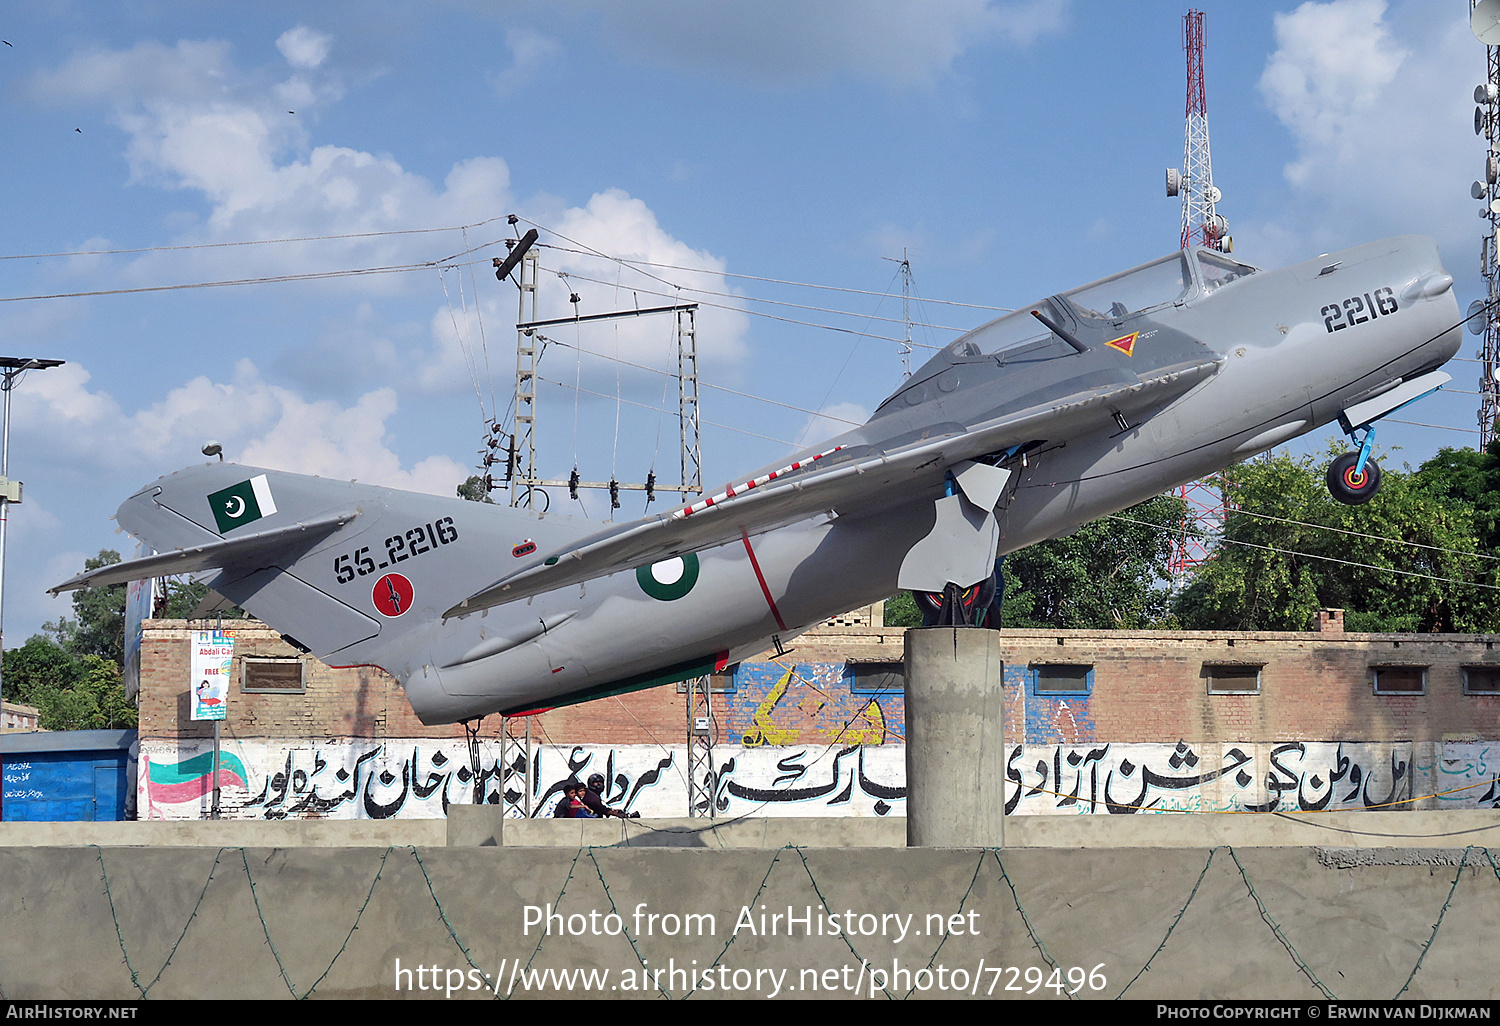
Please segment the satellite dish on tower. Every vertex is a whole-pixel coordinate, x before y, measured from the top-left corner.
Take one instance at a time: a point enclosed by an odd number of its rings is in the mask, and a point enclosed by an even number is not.
[[[1471,14],[1471,28],[1476,38],[1482,43],[1493,46],[1500,45],[1500,0],[1479,0]]]
[[[1466,317],[1466,324],[1470,333],[1476,335],[1484,334],[1485,329],[1485,321],[1483,316],[1489,306],[1482,300],[1475,299],[1469,306]]]

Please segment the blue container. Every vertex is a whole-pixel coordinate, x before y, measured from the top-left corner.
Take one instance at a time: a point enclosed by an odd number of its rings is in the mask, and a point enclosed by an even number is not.
[[[0,777],[3,781],[3,821],[106,821],[126,819],[127,800],[133,797],[135,765],[129,751],[137,736],[136,730],[0,733]]]

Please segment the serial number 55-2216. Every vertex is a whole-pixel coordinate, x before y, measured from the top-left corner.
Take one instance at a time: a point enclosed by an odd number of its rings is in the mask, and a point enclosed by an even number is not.
[[[1339,303],[1324,306],[1320,312],[1329,333],[1397,312],[1399,307],[1391,287],[1384,287],[1363,295],[1348,298]]]
[[[358,576],[365,576],[458,540],[458,533],[451,517],[445,517],[432,523],[417,526],[398,533],[385,540],[385,551],[380,562],[375,561],[380,552],[372,556],[370,547],[361,547],[352,553],[335,556],[333,566],[338,584],[350,583]]]

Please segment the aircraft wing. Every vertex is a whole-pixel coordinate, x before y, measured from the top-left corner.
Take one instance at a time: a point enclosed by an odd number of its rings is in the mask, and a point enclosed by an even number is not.
[[[538,558],[446,611],[444,617],[459,616],[714,545],[829,510],[850,512],[866,504],[882,507],[911,497],[902,487],[932,467],[943,468],[1041,438],[1053,439],[1083,432],[1108,422],[1118,412],[1127,415],[1173,398],[1216,371],[1221,360],[1211,359],[1162,368],[1136,382],[1098,386],[1057,405],[1026,408],[967,428],[955,423],[934,425],[926,437],[882,452],[863,446],[830,450],[715,495],[652,517],[606,529]]]
[[[286,526],[230,539],[217,540],[164,553],[109,565],[78,575],[48,591],[54,596],[61,592],[94,586],[113,585],[146,578],[187,573],[245,563],[296,544],[312,545],[354,519],[359,514],[351,511],[319,516]]]

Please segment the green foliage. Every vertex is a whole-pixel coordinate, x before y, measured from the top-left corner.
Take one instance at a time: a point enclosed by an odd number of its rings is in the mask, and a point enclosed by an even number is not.
[[[1366,505],[1348,507],[1333,500],[1324,486],[1324,465],[1310,457],[1275,456],[1241,464],[1223,472],[1231,508],[1222,544],[1180,595],[1174,610],[1186,629],[1309,630],[1318,608],[1345,608],[1347,629],[1372,631],[1483,632],[1495,629],[1500,592],[1473,585],[1496,585],[1496,561],[1485,558],[1480,537],[1493,534],[1494,514],[1480,506],[1489,504],[1488,483],[1499,483],[1495,456],[1446,450],[1414,473],[1383,468],[1382,490]]]
[[[1163,495],[1081,528],[1070,537],[1048,540],[1006,556],[1004,568],[1007,589],[1003,605],[1003,627],[1054,627],[1068,629],[1156,628],[1170,626],[1170,592],[1166,577],[1172,527],[1182,521],[1182,503],[1177,497]],[[886,601],[884,622],[889,627],[921,626],[922,616],[910,594],[901,592]]]
[[[23,646],[5,652],[0,668],[6,700],[40,708],[43,696],[73,687],[82,676],[82,665],[55,641],[43,635],[33,635]]]
[[[920,627],[923,619],[910,592],[899,592],[886,600],[884,608],[884,625],[888,627]]]
[[[125,585],[81,589],[73,594],[74,619],[63,618],[43,625],[45,634],[32,636],[22,647],[5,653],[0,669],[0,678],[6,699],[37,707],[40,713],[40,727],[49,730],[68,730],[136,727],[136,708],[124,693],[121,664],[123,658]],[[85,562],[85,569],[91,570],[121,561],[118,552],[105,550]]]
[[[1008,555],[1004,564],[1007,588],[1003,606],[1004,627],[1047,627],[1069,629],[1150,629],[1171,626],[1170,611],[1171,595],[1167,571],[1173,528],[1183,520],[1183,505],[1178,497],[1163,494],[1115,515],[1087,524],[1069,537],[1048,540]]]
[[[78,589],[73,594],[74,619],[61,618],[54,623],[47,623],[42,627],[65,649],[76,656],[92,654],[119,664],[123,661],[124,641],[124,613],[126,586],[121,584]],[[85,561],[85,571],[121,562],[120,554],[112,550],[101,550],[98,556]]]
[[[466,500],[489,503],[493,504],[493,500],[486,489],[483,476],[473,475],[455,489],[458,497]]]

